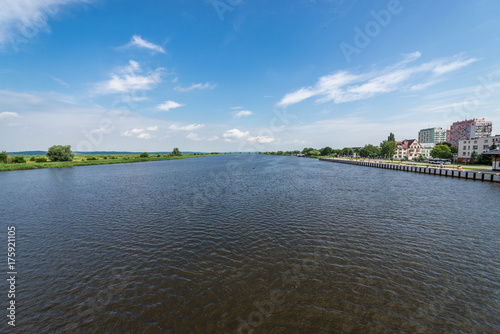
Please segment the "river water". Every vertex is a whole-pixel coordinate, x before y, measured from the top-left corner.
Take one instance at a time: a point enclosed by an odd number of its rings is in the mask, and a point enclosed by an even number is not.
[[[444,333],[492,333],[500,331],[499,293],[500,289],[500,184],[447,178],[325,162],[303,158],[250,155],[231,155],[168,161],[8,172],[0,173],[0,202],[3,236],[2,249],[6,252],[7,226],[16,226],[16,332],[21,333]]]

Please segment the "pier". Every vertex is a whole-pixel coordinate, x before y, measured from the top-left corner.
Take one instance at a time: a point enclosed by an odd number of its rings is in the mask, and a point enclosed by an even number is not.
[[[356,165],[368,167],[380,168],[401,171],[432,175],[455,178],[479,181],[496,182],[500,182],[500,173],[492,171],[479,171],[455,169],[441,168],[438,166],[422,166],[402,164],[395,165],[397,164],[379,162],[348,160],[329,158],[319,158],[320,161],[324,161],[338,163]]]

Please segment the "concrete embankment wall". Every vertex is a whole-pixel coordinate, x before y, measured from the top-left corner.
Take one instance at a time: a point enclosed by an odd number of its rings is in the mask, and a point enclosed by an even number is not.
[[[500,173],[496,172],[481,171],[461,170],[435,167],[431,167],[410,165],[398,165],[386,163],[349,160],[321,158],[318,160],[324,161],[370,167],[389,169],[400,171],[412,172],[417,173],[434,175],[455,178],[459,178],[471,180],[494,182],[500,182]]]

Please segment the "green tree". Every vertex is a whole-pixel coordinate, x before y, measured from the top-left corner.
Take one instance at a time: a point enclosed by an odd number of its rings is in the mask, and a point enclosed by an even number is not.
[[[315,149],[313,148],[305,148],[302,150],[302,154],[309,155],[311,154],[309,152]]]
[[[491,150],[493,150],[497,149],[498,146],[495,144],[492,145],[488,148]]]
[[[395,141],[395,137],[393,133],[391,132],[389,136],[388,135],[388,140],[386,141]]]
[[[457,154],[458,152],[458,148],[454,146],[450,146],[451,153],[453,154]]]
[[[178,148],[174,148],[171,154],[173,155],[171,156],[182,156],[182,154]]]
[[[478,153],[475,151],[474,150],[471,154],[470,161],[471,164],[475,164],[477,162],[479,154],[478,156]]]
[[[64,146],[60,145],[52,145],[54,146],[50,147],[46,154],[48,158],[52,161],[72,161],[74,156],[74,155],[71,150],[71,146],[69,145]]]
[[[9,156],[7,152],[6,151],[2,151],[0,154],[0,163],[7,163],[8,156]]]
[[[453,155],[449,146],[445,144],[438,144],[431,150],[430,155],[434,158],[447,159],[451,159]]]
[[[333,153],[333,149],[332,148],[327,146],[327,147],[324,148],[320,150],[322,156],[327,156]]]
[[[414,159],[415,161],[420,162],[424,162],[426,159],[424,155],[420,155],[420,156]]]
[[[309,151],[308,150],[308,155],[313,156],[320,156],[321,154],[322,153],[318,150],[313,149]]]
[[[146,152],[144,152],[140,154],[140,158],[148,158],[149,156],[150,155]]]
[[[381,155],[381,151],[380,148],[370,144],[368,144],[358,150],[358,152],[359,156],[365,158],[370,157],[372,158],[377,157]]]
[[[477,157],[477,164],[491,166],[492,164],[492,155],[488,155],[482,154]]]
[[[334,156],[339,156],[343,155],[343,150],[341,149],[334,149],[333,152]]]
[[[24,163],[26,162],[23,156],[16,156],[12,158],[12,163]]]
[[[342,149],[342,154],[345,156],[352,156],[354,153],[353,149],[349,147],[346,147]]]
[[[392,160],[394,156],[396,153],[396,142],[392,140],[390,141],[383,141],[380,145],[381,151],[381,155],[386,158]]]

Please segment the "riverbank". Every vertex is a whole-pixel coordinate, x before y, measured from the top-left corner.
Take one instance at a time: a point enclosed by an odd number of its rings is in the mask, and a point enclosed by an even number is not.
[[[215,154],[185,154],[187,155],[175,156],[158,156],[143,158],[138,157],[122,156],[124,157],[116,156],[113,159],[101,157],[97,157],[96,160],[88,160],[85,158],[75,159],[74,161],[56,162],[47,162],[39,163],[33,162],[5,164],[0,163],[0,172],[8,171],[23,170],[47,168],[63,168],[79,166],[99,165],[123,163],[130,163],[152,161],[170,160],[192,158],[210,156]]]
[[[440,168],[440,166],[432,165],[421,166],[387,163],[388,162],[350,160],[348,159],[321,158],[318,160],[337,163],[348,164],[369,167],[379,168],[410,172],[455,178],[460,178],[472,180],[495,182],[500,182],[500,173],[493,171],[477,171],[458,169]]]

